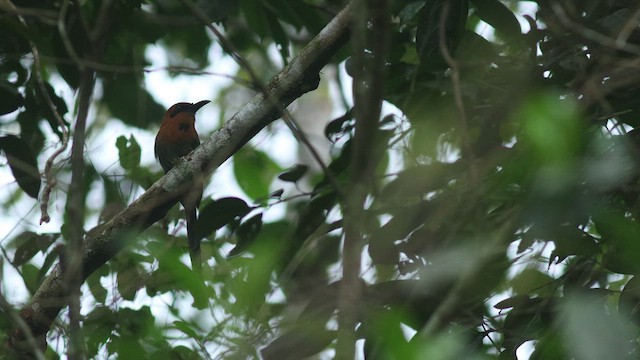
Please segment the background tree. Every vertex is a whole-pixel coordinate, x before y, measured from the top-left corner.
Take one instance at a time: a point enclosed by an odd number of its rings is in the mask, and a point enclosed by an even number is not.
[[[637,358],[640,237],[636,126],[640,110],[640,9],[635,1],[551,1],[443,0],[387,1],[277,0],[38,2],[0,0],[0,148],[4,154],[3,179],[11,178],[1,198],[3,223],[11,227],[1,241],[0,335],[6,357],[133,358],[243,358],[286,359],[315,358],[418,359],[502,358],[563,359]],[[203,145],[165,177],[157,163],[144,159],[166,107],[174,102],[205,100],[176,93],[174,85],[158,90],[148,84],[158,72],[190,83],[215,97],[221,129],[207,134],[200,129]],[[204,285],[190,271],[182,211],[176,204],[194,172],[217,170],[200,209],[197,231],[203,237]],[[294,160],[286,144],[296,143],[309,161]],[[199,116],[198,125],[213,128],[213,112]],[[306,113],[305,101],[334,110]],[[323,142],[308,130],[325,123]],[[101,165],[110,152],[117,153],[117,164]],[[237,187],[214,188],[223,176]]]

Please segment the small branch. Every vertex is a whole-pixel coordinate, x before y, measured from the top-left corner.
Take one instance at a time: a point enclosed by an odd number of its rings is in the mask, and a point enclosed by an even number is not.
[[[66,210],[69,221],[69,233],[67,258],[68,262],[64,273],[66,290],[69,294],[70,343],[69,354],[69,359],[85,359],[84,338],[81,325],[80,304],[82,277],[82,262],[84,250],[84,233],[85,195],[84,190],[84,146],[86,123],[95,80],[94,71],[86,68],[82,75],[82,81],[79,88],[78,111],[74,132],[71,158],[72,174]]]
[[[372,184],[373,172],[376,166],[371,157],[371,151],[375,147],[376,131],[378,127],[382,102],[389,19],[388,4],[386,0],[358,0],[354,6],[354,53],[353,58],[356,69],[353,82],[353,92],[355,107],[355,130],[349,170],[349,188],[343,203],[344,221],[344,237],[342,259],[342,278],[340,282],[338,298],[338,330],[336,350],[336,359],[351,359],[355,358],[356,328],[362,295],[363,282],[360,277],[363,240],[362,226],[366,217],[364,209],[366,199]]]
[[[473,189],[477,189],[479,182],[479,178],[477,166],[473,149],[470,138],[465,107],[462,95],[460,75],[460,69],[458,64],[450,52],[447,46],[446,21],[450,8],[450,1],[445,1],[439,23],[439,46],[445,61],[451,69],[451,78],[453,89],[456,108],[458,112],[458,126],[460,133],[463,148],[469,162],[469,168]]]

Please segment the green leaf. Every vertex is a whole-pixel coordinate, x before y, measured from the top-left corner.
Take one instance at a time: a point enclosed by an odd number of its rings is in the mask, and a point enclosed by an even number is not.
[[[138,168],[140,164],[141,152],[141,148],[132,134],[128,139],[123,136],[119,136],[116,141],[116,146],[119,152],[119,160],[122,168],[130,172]]]
[[[116,315],[111,309],[105,306],[97,306],[84,317],[83,325],[87,339],[88,355],[95,355],[102,345],[106,344],[118,324]]]
[[[24,98],[17,89],[15,85],[14,85],[9,82],[0,80],[0,115],[8,114],[14,111],[23,106],[24,102]]]
[[[106,288],[101,284],[101,277],[108,275],[108,271],[106,267],[101,267],[89,276],[86,281],[87,284],[91,293],[98,303],[104,304],[108,293]]]
[[[244,200],[233,197],[225,197],[213,201],[207,204],[200,210],[197,222],[195,228],[195,233],[197,237],[201,239],[209,235],[213,232],[232,222],[237,219],[240,219],[250,212],[251,209]]]
[[[34,294],[38,289],[41,283],[39,276],[39,269],[35,265],[27,263],[27,264],[22,265],[21,269],[22,271],[22,278],[26,287],[31,294]]]
[[[606,244],[607,251],[604,255],[603,264],[606,268],[614,272],[624,274],[636,274],[640,273],[640,263],[639,259],[640,249],[640,243],[637,241],[640,237],[640,224],[625,216],[625,214],[617,210],[611,210],[611,211],[599,214],[593,218],[596,228],[601,235],[603,244]]]
[[[163,292],[179,290],[189,291],[193,297],[194,301],[194,306],[199,309],[207,308],[209,298],[211,293],[198,276],[194,276],[193,271],[182,262],[179,258],[185,251],[167,251],[165,250],[158,259],[158,269],[152,274],[147,292],[151,294],[157,291]]]
[[[530,268],[526,268],[510,281],[511,284],[515,293],[519,295],[528,295],[532,294],[547,295],[552,291],[551,286],[554,283],[555,279],[548,275],[536,269]]]
[[[583,147],[581,133],[582,129],[576,106],[571,100],[562,100],[558,97],[551,94],[545,94],[529,99],[516,116],[524,125],[523,144],[528,145],[541,162],[554,166],[563,166],[571,162]]]
[[[275,162],[263,152],[261,151],[245,147],[235,154],[233,161],[234,174],[239,185],[244,192],[250,197],[254,199],[268,197],[270,184],[276,176],[281,170]]]
[[[192,339],[199,339],[199,338],[198,334],[194,331],[192,325],[183,321],[175,321],[171,324],[178,330],[182,332],[186,335]]]
[[[44,279],[47,274],[53,265],[53,264],[57,262],[59,258],[59,252],[54,249],[54,251],[52,251],[47,254],[43,263],[39,270],[38,278],[40,279]]]
[[[0,137],[0,150],[4,151],[9,165],[16,181],[26,194],[37,199],[41,184],[36,158],[27,144],[23,140],[16,136],[10,135]]]
[[[308,165],[297,164],[287,170],[279,175],[278,174],[278,178],[283,181],[290,182],[296,182],[305,175],[308,169]]]

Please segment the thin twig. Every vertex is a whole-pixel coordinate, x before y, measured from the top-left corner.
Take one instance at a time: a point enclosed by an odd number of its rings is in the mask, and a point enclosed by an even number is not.
[[[450,1],[446,1],[443,7],[439,23],[439,46],[445,61],[451,69],[451,79],[453,88],[455,104],[458,112],[458,126],[460,133],[463,149],[468,157],[471,180],[474,190],[479,183],[478,171],[470,138],[465,107],[462,95],[460,73],[459,65],[450,52],[447,45],[446,22],[450,9]]]
[[[82,262],[84,250],[84,215],[85,211],[83,186],[84,160],[84,146],[86,123],[89,108],[95,80],[94,71],[90,69],[84,69],[82,77],[82,81],[79,88],[78,111],[74,131],[71,160],[72,170],[72,176],[66,210],[71,225],[69,230],[68,263],[65,276],[67,282],[69,298],[70,338],[69,359],[84,359],[85,355],[84,344],[84,338],[81,325],[80,305],[81,287],[83,281],[82,274]]]
[[[84,235],[85,195],[83,190],[84,186],[84,152],[86,132],[86,124],[95,82],[95,70],[82,66],[78,60],[77,65],[82,74],[79,88],[77,117],[74,128],[73,141],[71,153],[71,180],[66,208],[70,226],[66,258],[66,262],[61,260],[69,304],[69,342],[68,357],[72,360],[76,359],[81,360],[86,359],[86,346],[81,322],[81,308],[80,299],[82,294],[81,289],[83,281]],[[103,20],[95,27],[91,37],[91,47],[84,50],[88,57],[98,57],[102,49],[102,37],[106,31],[107,23]],[[68,38],[65,14],[68,4],[68,0],[63,3],[58,29],[69,54],[74,59],[78,58]],[[108,18],[110,1],[105,1],[100,14],[100,18]],[[78,16],[83,16],[80,12]],[[88,32],[88,28],[84,29]]]

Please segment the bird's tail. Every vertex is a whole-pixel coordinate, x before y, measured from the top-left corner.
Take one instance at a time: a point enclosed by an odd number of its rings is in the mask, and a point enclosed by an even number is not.
[[[187,230],[189,251],[193,270],[199,275],[202,276],[202,264],[200,244],[200,239],[197,238],[195,230],[195,226],[197,219],[196,213],[196,209],[195,208],[191,209],[186,209]]]

